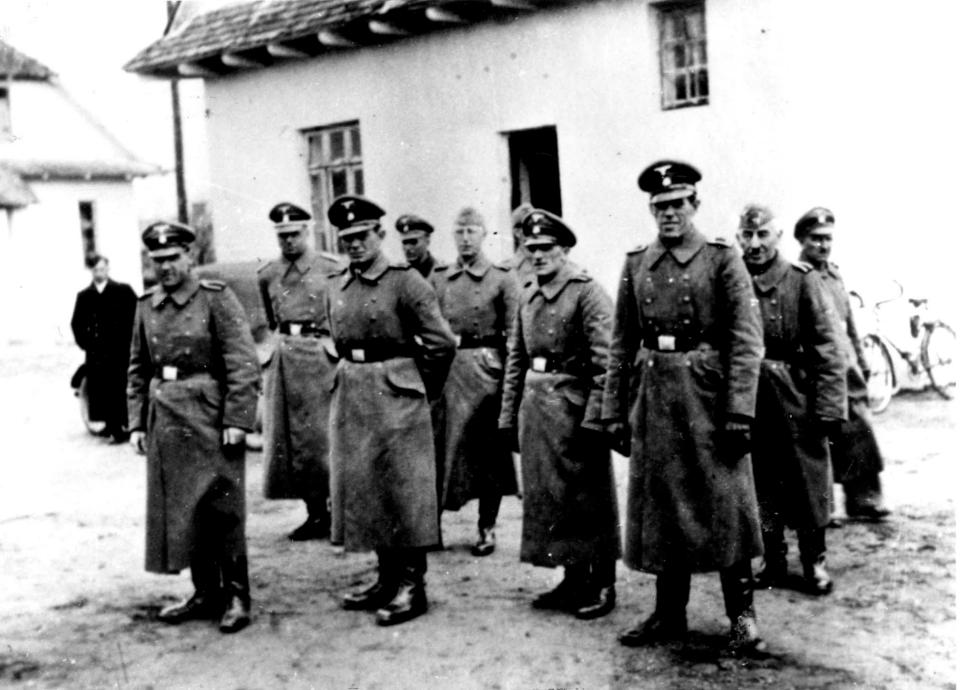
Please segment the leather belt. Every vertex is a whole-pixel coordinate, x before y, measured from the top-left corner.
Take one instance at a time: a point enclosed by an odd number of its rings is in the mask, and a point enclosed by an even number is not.
[[[348,343],[338,346],[338,351],[343,359],[356,363],[366,363],[379,362],[395,358],[410,358],[415,356],[415,350],[412,346],[407,344],[387,342],[388,343]]]
[[[284,335],[288,335],[314,337],[323,337],[329,335],[327,329],[321,327],[318,323],[310,321],[284,321],[279,324],[279,332]]]
[[[565,369],[561,367],[562,361],[557,355],[544,354],[529,357],[529,370],[539,373],[564,373]]]
[[[698,349],[702,346],[712,347],[709,343],[699,338],[691,338],[686,336],[667,334],[659,334],[655,335],[648,335],[643,338],[641,343],[643,347],[649,350],[664,352],[686,352]]]
[[[457,334],[458,348],[463,349],[486,347],[500,349],[504,348],[504,338],[499,335],[493,335],[479,336],[471,334]]]
[[[212,378],[212,375],[208,372],[203,371],[199,372],[191,372],[185,371],[178,367],[171,365],[160,365],[154,377],[155,378],[165,382],[183,380],[202,377]]]

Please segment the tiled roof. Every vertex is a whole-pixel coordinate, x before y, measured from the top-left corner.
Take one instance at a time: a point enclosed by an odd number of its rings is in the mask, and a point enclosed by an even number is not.
[[[55,75],[50,69],[36,60],[20,52],[4,42],[0,40],[0,77],[13,79],[46,80]]]
[[[127,71],[170,77],[179,75],[178,66],[187,63],[197,66],[208,77],[235,71],[239,66],[225,64],[220,55],[227,53],[240,57],[245,66],[270,66],[277,58],[266,46],[279,44],[308,56],[318,55],[326,51],[382,43],[410,35],[438,30],[456,23],[475,23],[499,16],[564,4],[571,0],[252,0],[201,13],[184,20],[167,34],[143,50],[124,66]],[[400,32],[378,32],[371,29],[371,20],[387,22],[399,28]],[[334,31],[343,42],[335,46],[323,43],[317,35],[324,31]],[[445,18],[431,18],[428,11],[443,11]]]

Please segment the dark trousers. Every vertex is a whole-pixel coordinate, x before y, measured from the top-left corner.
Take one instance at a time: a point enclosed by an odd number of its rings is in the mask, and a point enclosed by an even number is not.
[[[420,548],[386,548],[377,550],[378,562],[378,577],[381,582],[394,584],[403,583],[422,585],[427,571],[427,562],[426,549]]]
[[[753,579],[750,561],[744,560],[720,571],[720,578],[726,613],[733,623],[743,616],[755,616],[753,605]],[[685,612],[689,599],[691,576],[690,571],[676,570],[658,575],[656,583],[656,614],[661,618],[674,620],[685,619]]]
[[[238,595],[249,604],[249,584],[244,519],[231,511],[223,510],[221,505],[228,487],[215,484],[198,507],[196,514],[194,546],[190,558],[191,579],[197,592],[209,596],[220,596],[224,593]]]

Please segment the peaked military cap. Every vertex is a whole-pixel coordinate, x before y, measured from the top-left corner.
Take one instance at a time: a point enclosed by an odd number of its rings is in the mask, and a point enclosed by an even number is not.
[[[524,217],[535,208],[527,202],[523,202],[512,211],[511,216],[511,224],[513,228],[520,228]]]
[[[483,217],[477,210],[472,207],[464,207],[458,214],[455,220],[455,227],[474,227],[485,228],[485,221]]]
[[[532,209],[522,220],[522,230],[525,246],[548,243],[554,243],[566,247],[573,247],[577,241],[575,234],[560,217],[548,211],[540,209]]]
[[[834,214],[830,210],[823,207],[815,207],[806,213],[796,222],[794,232],[794,237],[799,240],[806,236],[811,231],[819,227],[828,226],[833,226],[835,222]]]
[[[344,195],[335,199],[327,210],[328,219],[337,229],[340,237],[377,228],[380,226],[379,220],[386,212],[378,205],[365,197],[354,195]]]
[[[638,184],[641,190],[651,194],[650,203],[684,198],[695,194],[696,190],[695,185],[702,177],[699,171],[693,166],[683,162],[667,160],[660,160],[649,165],[638,177]]]
[[[174,222],[159,221],[148,226],[142,234],[142,240],[148,251],[152,253],[179,247],[187,247],[197,238],[194,230],[186,225]]]
[[[306,211],[297,205],[287,202],[281,202],[274,206],[269,213],[269,218],[274,224],[281,225],[305,222],[311,220],[311,215]]]
[[[774,219],[774,214],[768,207],[757,204],[748,204],[741,213],[739,225],[740,229],[759,229],[771,223]]]
[[[404,214],[397,219],[395,225],[396,229],[400,234],[404,235],[410,232],[417,231],[421,231],[430,234],[434,232],[433,226],[423,218],[413,214]]]

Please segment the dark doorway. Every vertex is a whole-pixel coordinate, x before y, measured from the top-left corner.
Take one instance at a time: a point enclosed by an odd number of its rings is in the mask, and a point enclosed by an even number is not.
[[[526,202],[562,216],[562,209],[556,128],[551,126],[521,130],[506,133],[509,146],[511,177],[511,207],[516,208],[519,204]]]

